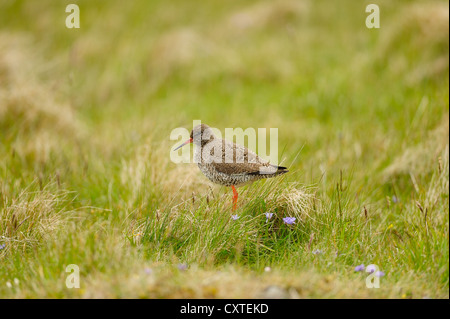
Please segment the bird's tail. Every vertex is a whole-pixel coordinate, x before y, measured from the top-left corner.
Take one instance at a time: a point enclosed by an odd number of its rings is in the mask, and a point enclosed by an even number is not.
[[[259,171],[250,173],[249,175],[266,175],[266,177],[272,177],[283,174],[289,172],[286,167],[269,164],[270,167],[265,166],[264,169],[260,169]]]
[[[276,166],[277,170],[275,173],[277,175],[283,174],[289,172],[289,169],[288,171],[287,167],[280,166]]]

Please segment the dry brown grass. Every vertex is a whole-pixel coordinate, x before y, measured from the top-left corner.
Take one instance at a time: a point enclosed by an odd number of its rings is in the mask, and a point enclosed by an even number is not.
[[[293,20],[306,17],[309,10],[309,1],[274,0],[276,1],[265,1],[249,6],[234,13],[228,18],[227,26],[239,32],[243,32],[255,29],[274,27],[280,27],[285,26]]]
[[[1,242],[6,245],[5,253],[9,250],[24,250],[35,246],[55,235],[68,219],[70,212],[63,208],[67,203],[69,194],[55,190],[55,185],[46,185],[42,190],[38,190],[38,181],[36,181],[27,188],[23,189],[18,195],[9,195],[13,192],[6,185],[2,184],[1,192],[0,229]]]
[[[448,113],[442,119],[439,125],[428,133],[426,138],[415,146],[406,146],[401,155],[391,161],[393,162],[384,170],[384,175],[385,179],[404,174],[422,175],[427,174],[435,168],[439,157],[445,149],[448,149],[449,123]]]
[[[447,74],[449,69],[449,57],[448,53],[449,41],[449,3],[439,2],[431,3],[415,3],[410,5],[398,13],[398,17],[397,22],[392,24],[387,31],[383,33],[378,49],[378,58],[387,63],[387,67],[394,73],[401,74],[405,74],[405,81],[411,86],[419,84],[421,80],[432,79],[438,80]],[[400,50],[406,43],[406,50],[403,48]]]
[[[312,271],[306,271],[293,277],[285,272],[275,269],[265,273],[258,273],[247,271],[230,266],[224,267],[219,270],[209,270],[192,267],[187,271],[180,271],[173,267],[156,263],[145,266],[139,265],[130,267],[130,271],[122,274],[115,274],[111,277],[104,274],[90,277],[86,284],[87,290],[82,288],[76,291],[73,297],[84,298],[217,298],[247,298],[251,299],[268,298],[296,299],[303,298],[331,298],[337,295],[355,298],[376,298],[382,296],[386,297],[386,292],[381,289],[367,289],[365,283],[365,275],[357,273],[342,278],[335,274],[331,274],[324,276]],[[424,289],[418,295],[406,294],[402,287],[410,280],[407,276],[389,292],[389,297],[396,298],[403,295],[403,298],[423,298],[433,295],[432,291]],[[424,282],[416,281],[417,286],[425,286]]]
[[[66,102],[62,102],[49,83],[45,83],[39,79],[39,75],[45,65],[40,59],[38,51],[31,54],[33,46],[28,38],[20,36],[11,36],[1,32],[0,37],[0,127],[8,140],[10,140],[15,153],[19,158],[36,163],[45,163],[49,161],[52,152],[58,154],[61,147],[69,141],[76,141],[83,133],[83,127],[76,117],[74,111]],[[16,123],[12,127],[10,123]]]

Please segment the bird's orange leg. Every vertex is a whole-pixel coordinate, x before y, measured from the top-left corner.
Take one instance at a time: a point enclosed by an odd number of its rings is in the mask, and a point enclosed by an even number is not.
[[[230,186],[232,187],[233,193],[233,211],[235,211],[237,206],[238,193],[237,192],[234,186],[235,185]]]

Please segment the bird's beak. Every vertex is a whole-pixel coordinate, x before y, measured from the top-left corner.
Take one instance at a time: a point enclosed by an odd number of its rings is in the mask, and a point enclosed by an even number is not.
[[[174,151],[175,151],[187,144],[189,144],[193,142],[193,138],[191,138],[189,139],[174,149]]]

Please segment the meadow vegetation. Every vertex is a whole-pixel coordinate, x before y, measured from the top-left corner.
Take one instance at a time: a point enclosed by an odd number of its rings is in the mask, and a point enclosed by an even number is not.
[[[295,298],[449,298],[449,6],[447,1],[378,1],[381,11],[381,29],[365,28],[367,1],[247,1],[74,1],[81,9],[81,29],[66,29],[65,1],[1,0],[0,9],[0,297],[4,298],[247,298],[270,297]],[[169,154],[178,141],[168,139],[174,127],[191,129],[194,118],[223,131],[228,127],[279,128],[279,162],[291,171],[277,179],[257,182],[240,190],[236,220],[231,219],[232,190],[209,183],[194,164],[173,164]],[[379,289],[366,289],[366,273],[353,271],[359,264],[376,264],[384,272]],[[65,286],[68,264],[79,265],[81,289],[69,289]],[[286,225],[281,218],[296,217],[296,224]],[[265,212],[275,214],[268,221]]]

